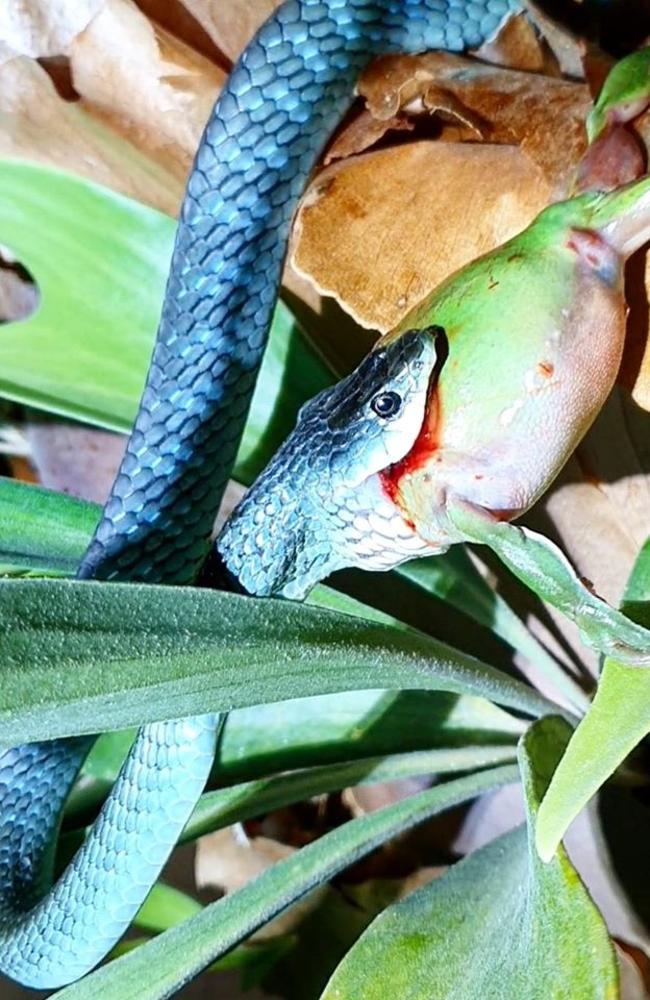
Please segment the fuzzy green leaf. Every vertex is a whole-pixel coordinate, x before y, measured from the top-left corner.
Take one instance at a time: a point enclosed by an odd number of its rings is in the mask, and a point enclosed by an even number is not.
[[[203,912],[166,932],[146,945],[97,970],[82,980],[55,994],[57,1000],[92,1000],[99,996],[106,1000],[160,1000],[167,997],[216,959],[298,899],[389,839],[443,810],[474,797],[487,789],[516,780],[516,768],[503,767],[460,778],[421,793],[394,805],[347,823],[271,867],[240,890],[206,907]]]
[[[19,575],[36,574],[52,576],[68,576],[74,573],[87,546],[99,514],[99,507],[71,497],[0,476],[0,575]]]
[[[636,669],[608,658],[605,662],[593,704],[576,730],[560,763],[541,806],[537,831],[537,846],[541,857],[546,860],[551,857],[570,823],[633,749],[650,731],[650,671]],[[627,587],[622,609],[641,624],[650,627],[650,539],[639,554]]]
[[[200,589],[59,580],[0,580],[0,745],[121,728],[142,723],[338,691],[375,689],[385,687],[447,691],[475,694],[534,715],[546,714],[555,706],[526,685],[419,632],[293,602],[258,599]]]
[[[529,823],[497,839],[454,866],[445,875],[383,911],[349,952],[326,987],[322,1000],[383,1000],[386,996],[409,1000],[430,1000],[435,997],[463,1000],[510,1000],[515,997],[607,999],[617,995],[617,973],[613,949],[602,919],[563,851],[547,866],[537,857],[533,842],[535,817],[540,799],[571,731],[561,719],[547,718],[532,726],[520,746],[520,763]]]

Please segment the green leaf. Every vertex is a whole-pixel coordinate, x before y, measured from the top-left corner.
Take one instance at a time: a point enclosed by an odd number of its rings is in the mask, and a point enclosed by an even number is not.
[[[451,691],[479,695],[533,715],[545,714],[555,706],[528,686],[423,634],[292,602],[253,598],[193,588],[58,580],[0,580],[0,745],[122,728],[157,719],[169,719],[318,694],[386,687]]]
[[[81,178],[42,165],[0,159],[0,243],[9,247],[38,283],[41,300],[37,311],[25,320],[3,325],[0,337],[0,396],[68,417],[124,432],[131,428],[143,386],[161,306],[176,225],[173,219],[141,204]],[[292,426],[299,405],[332,380],[328,369],[303,338],[289,310],[279,302],[235,471],[236,478],[247,483],[260,471]]]
[[[156,882],[134,919],[134,924],[141,929],[156,933],[164,931],[199,913],[203,908],[199,902],[187,894],[163,882]]]
[[[402,1000],[430,1000],[435,997],[463,1000],[506,1000],[529,997],[558,998],[578,997],[590,1000],[617,996],[617,973],[613,949],[603,921],[563,851],[548,865],[543,865],[534,851],[534,823],[538,804],[571,730],[559,718],[547,718],[532,726],[521,742],[520,761],[529,823],[488,844],[457,864],[445,874],[384,911],[354,945],[335,972],[321,1000],[382,1000],[386,997],[398,997]]]
[[[273,938],[267,941],[253,942],[236,947],[204,970],[215,973],[237,970],[242,973],[242,990],[247,990],[261,982],[269,972],[295,945],[296,940],[294,935],[286,935]],[[128,938],[121,940],[110,953],[109,958],[113,959],[142,947],[152,939],[144,937]]]
[[[515,746],[486,745],[402,753],[310,768],[253,780],[204,793],[199,800],[180,838],[180,842],[188,842],[205,834],[315,796],[341,790],[347,787],[395,780],[418,776],[442,775],[462,771],[475,771],[489,766],[514,762]],[[149,916],[167,905],[173,913],[175,900],[160,884],[154,895],[150,896],[136,919],[136,923],[145,929],[162,930],[161,917]],[[79,830],[62,837],[64,851],[68,846],[65,839],[73,837],[75,846],[79,841]]]
[[[551,857],[569,825],[591,798],[637,745],[650,731],[650,671],[634,669],[608,657],[605,662],[595,697],[590,709],[577,728],[559,765],[540,809],[537,833],[537,847],[541,857],[546,860]],[[628,583],[622,609],[640,623],[650,627],[650,539],[640,552]]]
[[[525,527],[489,518],[478,508],[459,502],[449,502],[448,511],[451,520],[466,539],[488,545],[508,568],[539,597],[564,614],[578,625],[583,642],[600,652],[613,656],[633,666],[650,667],[650,630],[631,620],[593,593],[579,577],[561,549],[546,537]]]
[[[315,796],[340,790],[347,787],[401,779],[417,776],[477,770],[492,765],[512,762],[515,758],[514,747],[502,746],[473,747],[411,752],[384,757],[364,758],[353,762],[317,767],[256,780],[206,793],[199,800],[181,836],[181,841],[188,841],[218,829]]]
[[[55,994],[58,1000],[94,1000],[99,995],[105,1000],[159,1000],[170,995],[215,960],[298,899],[389,839],[436,814],[473,797],[490,788],[516,780],[516,768],[504,767],[464,777],[433,788],[389,807],[347,823],[268,869],[241,889],[208,906],[198,915],[161,935],[146,945],[95,971],[85,978]]]
[[[0,575],[35,573],[46,575],[70,575],[74,573],[87,546],[99,515],[100,507],[71,497],[9,479],[0,476]],[[3,327],[0,331],[0,343],[4,332]]]
[[[0,575],[23,576],[29,574],[73,576],[101,512],[100,506],[64,495],[0,477]],[[442,556],[415,561],[399,568],[397,572],[415,586],[439,599],[446,600],[484,626],[488,627],[513,647],[544,668],[552,659],[505,602],[492,590],[478,572],[462,547],[457,546]]]
[[[433,769],[451,770],[465,757],[467,768],[509,760],[524,723],[482,698],[438,692],[416,691],[351,691],[343,698],[335,694],[255,706],[230,712],[222,731],[214,775],[221,786],[315,765],[340,764],[344,769],[361,759],[365,770],[368,758],[375,756],[385,759],[402,751],[431,751]],[[122,730],[100,736],[85,763],[81,775],[66,803],[66,820],[95,811],[110,789],[135,735],[135,730]],[[230,788],[224,800],[228,809]],[[266,787],[260,782],[260,795]]]
[[[446,601],[475,620],[479,624],[488,628],[539,668],[574,705],[585,711],[588,704],[587,698],[558,662],[541,644],[523,622],[493,588],[489,586],[472,562],[465,547],[456,544],[444,555],[415,560],[397,568],[397,573],[427,592]]]

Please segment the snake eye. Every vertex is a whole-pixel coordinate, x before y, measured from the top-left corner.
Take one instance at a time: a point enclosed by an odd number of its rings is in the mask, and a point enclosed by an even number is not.
[[[393,391],[377,394],[371,401],[370,405],[373,411],[380,417],[385,418],[389,418],[397,414],[402,404],[402,400],[399,394]]]

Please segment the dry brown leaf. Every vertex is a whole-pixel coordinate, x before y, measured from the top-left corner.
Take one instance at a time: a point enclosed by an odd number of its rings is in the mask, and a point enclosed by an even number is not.
[[[439,107],[442,93],[448,94],[449,110],[458,114],[458,107],[465,108],[466,120],[484,122],[489,128],[489,142],[519,145],[542,171],[559,195],[571,182],[573,172],[586,147],[584,120],[591,103],[586,85],[559,79],[487,66],[447,53],[428,53],[421,56],[391,56],[374,62],[362,77],[359,87],[372,114],[379,119],[392,118],[402,110],[415,111]]]
[[[122,435],[55,420],[27,422],[25,429],[31,452],[31,460],[38,474],[39,482],[48,488],[102,504],[106,501],[125,448],[126,438]]]
[[[236,891],[275,863],[292,855],[296,849],[266,837],[248,837],[242,826],[236,825],[202,837],[197,842],[195,860],[195,877],[198,888],[215,888],[225,893]],[[263,927],[251,937],[251,941],[267,940],[291,932],[311,911],[317,907],[329,888],[325,885],[317,888]]]
[[[324,294],[333,295],[361,325],[383,331],[391,329],[412,306],[454,270],[520,231],[549,201],[550,188],[530,161],[517,148],[419,142],[365,155],[327,169],[309,191],[297,218],[292,263]]]
[[[619,945],[615,943],[616,955],[619,967],[620,981],[620,1000],[647,1000],[648,994],[641,971],[631,956],[624,951]]]
[[[224,55],[233,63],[255,32],[280,4],[283,0],[257,0],[253,3],[249,0],[231,0],[227,3],[222,0],[183,0],[185,5]]]
[[[535,0],[522,0],[530,18],[540,31],[557,59],[561,72],[570,77],[579,78],[583,77],[583,60],[585,53],[585,44],[583,40],[576,37],[567,29],[562,26],[544,11],[543,5]]]
[[[0,41],[15,53],[36,58],[68,54],[71,41],[82,31],[103,5],[106,0],[50,0],[46,2],[35,2],[31,0],[9,0],[0,6]]]
[[[135,0],[138,7],[147,17],[150,21],[154,22],[179,39],[195,51],[205,56],[210,60],[224,69],[229,69],[229,62],[218,48],[187,7],[181,0]]]
[[[643,350],[637,375],[631,388],[632,398],[637,405],[647,412],[650,412],[650,339],[646,333],[645,346]],[[646,294],[650,297],[650,266],[646,271]]]
[[[612,394],[593,427],[547,495],[527,517],[527,522],[549,534],[549,520],[561,545],[581,575],[592,582],[599,594],[615,605],[620,601],[626,581],[639,550],[650,534],[650,415],[637,406],[624,388],[618,387]]]
[[[57,93],[46,72],[34,61],[25,57],[16,57],[0,65],[0,156],[22,158],[69,170],[171,214],[177,210],[182,192],[181,182],[156,162],[139,151],[114,131],[94,119],[77,103],[66,102]]]
[[[137,146],[154,158],[180,181],[184,180],[206,122],[224,77],[223,71],[161,28],[151,24],[130,0],[107,0],[102,9],[71,45],[70,60],[74,85],[92,110],[99,112],[133,139]]]
[[[0,265],[0,323],[24,319],[34,312],[38,306],[39,296],[38,290],[33,283],[25,279],[16,271]],[[0,249],[0,254],[4,259],[5,255]]]
[[[526,13],[521,13],[508,19],[499,32],[496,38],[484,44],[475,54],[481,60],[503,67],[554,76],[560,75],[560,69],[556,58],[535,29]]]
[[[335,137],[329,146],[324,158],[324,165],[328,165],[333,162],[363,152],[381,140],[387,133],[397,131],[413,131],[414,125],[409,118],[396,116],[388,119],[378,119],[367,110],[363,109],[350,120],[346,125]]]
[[[430,780],[425,777],[420,777],[356,786],[345,789],[342,793],[342,800],[353,816],[361,816],[375,811],[386,806],[394,804],[419,792],[430,785]]]

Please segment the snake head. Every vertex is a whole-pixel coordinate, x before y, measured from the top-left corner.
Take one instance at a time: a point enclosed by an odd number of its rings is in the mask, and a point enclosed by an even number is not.
[[[334,570],[353,565],[383,570],[417,554],[424,545],[385,490],[380,474],[407,455],[421,432],[433,385],[446,355],[444,330],[431,325],[382,340],[351,374],[316,396],[301,408],[295,429],[234,512],[217,541],[217,550],[227,569],[247,592],[262,595],[279,594],[294,598],[302,597],[315,582]]]

